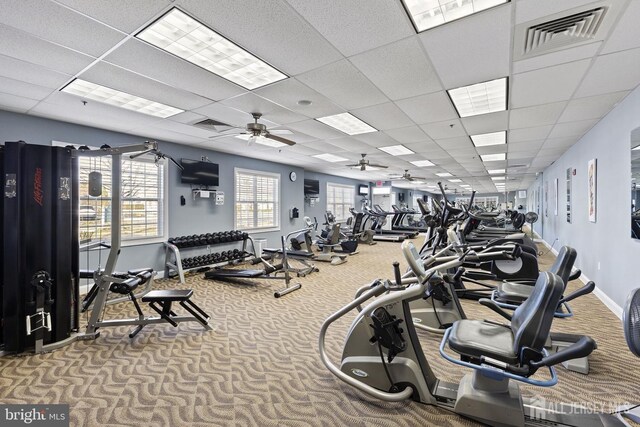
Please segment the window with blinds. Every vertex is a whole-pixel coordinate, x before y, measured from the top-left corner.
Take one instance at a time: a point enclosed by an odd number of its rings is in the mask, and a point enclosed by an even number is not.
[[[165,160],[160,161],[156,164],[155,159],[142,157],[134,159],[123,158],[121,179],[122,191],[122,202],[121,229],[123,241],[154,240],[164,240],[166,236],[165,215]],[[79,187],[80,209],[79,215],[80,237],[82,241],[110,240],[111,224],[111,160],[109,156],[102,158],[79,157]],[[89,172],[97,171],[102,174],[102,195],[98,197],[90,197],[88,191],[88,182]]]
[[[337,221],[346,221],[351,215],[349,208],[354,207],[355,193],[355,187],[353,186],[343,185],[331,183],[327,183],[327,209],[333,213]]]
[[[271,173],[235,168],[235,212],[234,217],[235,229],[243,230],[266,231],[279,230],[280,206],[280,175]]]

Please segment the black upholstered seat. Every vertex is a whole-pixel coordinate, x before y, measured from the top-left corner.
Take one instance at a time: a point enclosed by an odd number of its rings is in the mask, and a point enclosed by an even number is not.
[[[539,276],[529,298],[515,310],[510,325],[503,326],[491,323],[469,320],[459,320],[454,323],[449,338],[449,345],[452,350],[462,355],[477,359],[483,356],[497,359],[510,364],[517,364],[521,350],[525,347],[541,352],[549,334],[555,311],[562,296],[564,284],[558,276],[550,272],[542,272]]]

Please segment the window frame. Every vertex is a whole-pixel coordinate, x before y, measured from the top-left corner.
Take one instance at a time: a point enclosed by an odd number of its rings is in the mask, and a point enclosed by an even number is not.
[[[169,183],[170,174],[169,169],[169,162],[165,159],[159,159],[158,163],[158,167],[163,169],[162,174],[163,181],[162,186],[162,197],[159,202],[162,206],[158,211],[158,215],[163,217],[158,221],[158,225],[162,225],[163,232],[159,236],[151,237],[126,238],[121,234],[121,246],[126,247],[162,243],[167,241],[169,235],[169,205],[168,201]],[[71,145],[77,148],[81,145],[52,140],[52,146],[63,147]],[[81,157],[78,157],[78,168],[80,168],[79,162]],[[147,161],[137,159],[131,161]],[[79,207],[83,202],[79,199]],[[92,149],[99,149],[96,147],[89,147]],[[121,222],[121,233],[123,224]],[[122,160],[126,160],[123,156]],[[78,193],[78,198],[81,196]]]
[[[233,219],[234,229],[239,229],[254,234],[281,231],[281,225],[282,191],[282,178],[280,173],[270,172],[234,167],[234,181],[233,194],[234,198],[233,215]],[[237,206],[238,202],[237,197],[238,174],[252,175],[254,178],[260,176],[275,179],[277,180],[277,199],[275,202],[274,219],[277,225],[268,227],[255,227],[251,228],[243,227],[239,227],[238,223]],[[254,225],[257,224],[257,208],[254,211]],[[254,192],[254,199],[252,202],[255,206],[258,202],[255,196],[258,192]],[[241,202],[245,204],[249,202]]]
[[[327,182],[326,187],[326,201],[325,206],[327,211],[330,210],[336,217],[336,221],[340,222],[344,222],[350,217],[349,215],[344,218],[339,218],[336,214],[336,209],[329,209],[329,190],[330,186],[337,187],[344,189],[349,189],[352,194],[352,198],[349,203],[349,207],[355,207],[356,187],[353,185],[336,183],[332,182]],[[339,204],[342,205],[347,205],[347,201]],[[334,201],[333,206],[334,204],[334,208],[336,204]]]

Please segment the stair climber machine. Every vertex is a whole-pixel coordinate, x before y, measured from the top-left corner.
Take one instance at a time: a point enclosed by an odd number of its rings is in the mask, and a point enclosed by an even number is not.
[[[415,284],[404,287],[398,262],[394,263],[395,282],[377,279],[355,299],[330,316],[322,325],[319,337],[320,358],[329,371],[342,381],[373,397],[387,402],[414,401],[435,406],[488,425],[502,427],[545,426],[616,427],[625,425],[613,415],[582,411],[574,405],[521,396],[518,383],[549,388],[558,382],[555,365],[569,360],[588,356],[596,347],[595,342],[587,336],[556,353],[549,354],[545,349],[555,311],[562,297],[564,285],[559,277],[550,272],[540,273],[531,296],[512,316],[488,302],[492,309],[504,317],[507,323],[460,319],[445,331],[439,348],[441,356],[449,362],[473,370],[458,383],[447,382],[436,378],[419,342],[411,302],[432,296],[434,285],[445,271],[461,267],[470,252],[466,251],[454,259],[425,269],[413,244],[406,242],[403,246],[403,253],[417,279]],[[349,314],[358,307],[363,307],[353,321],[348,331],[339,365],[333,364],[326,351],[325,338],[328,329],[333,323]],[[540,370],[548,371],[548,375],[532,377]]]

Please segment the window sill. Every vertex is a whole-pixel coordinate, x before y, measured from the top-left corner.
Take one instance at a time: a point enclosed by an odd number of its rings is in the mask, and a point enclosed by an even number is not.
[[[265,233],[272,232],[280,231],[282,229],[279,227],[275,228],[261,229],[240,229],[244,232],[246,232],[250,234],[250,235],[255,234]]]
[[[154,244],[163,243],[167,241],[167,237],[158,237],[156,238],[142,239],[122,240],[121,245],[123,247],[140,246]]]

